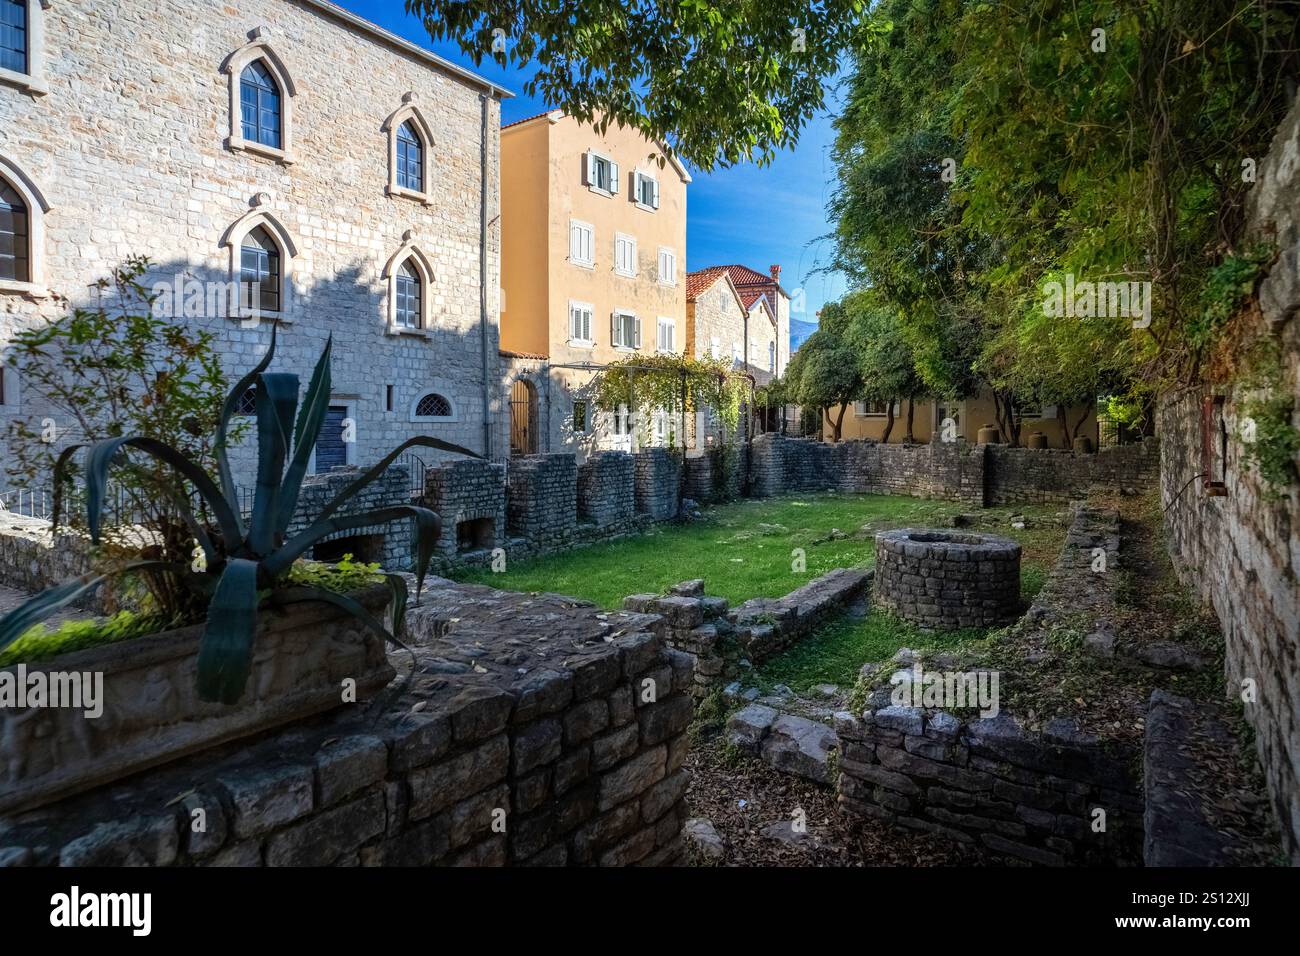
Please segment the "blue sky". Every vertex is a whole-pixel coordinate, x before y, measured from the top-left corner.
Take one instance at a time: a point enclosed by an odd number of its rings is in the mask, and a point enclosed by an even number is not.
[[[820,116],[804,130],[796,150],[784,152],[768,167],[744,165],[703,175],[692,169],[694,181],[688,192],[688,269],[694,270],[713,264],[743,263],[765,274],[771,264],[781,264],[783,285],[793,294],[802,288],[805,312],[791,318],[812,321],[824,301],[837,299],[846,287],[841,275],[812,275],[813,271],[826,263],[832,251],[829,242],[817,239],[829,231],[825,209],[833,187],[830,156],[833,133],[829,116]],[[506,123],[543,111],[551,105],[524,97],[522,90],[527,71],[488,62],[476,67],[452,42],[433,42],[415,18],[406,15],[401,4],[388,0],[335,0],[349,10],[460,65],[470,68],[517,94],[503,103],[502,122]]]

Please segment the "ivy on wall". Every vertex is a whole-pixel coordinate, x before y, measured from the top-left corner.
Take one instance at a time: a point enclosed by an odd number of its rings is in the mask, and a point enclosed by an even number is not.
[[[750,378],[735,372],[729,361],[709,358],[700,359],[674,354],[638,355],[611,364],[599,372],[594,382],[594,404],[603,411],[614,412],[625,406],[640,421],[645,421],[652,412],[665,411],[678,420],[684,411],[688,415],[705,408],[712,408],[727,431],[734,433],[739,423],[740,409],[750,390]]]

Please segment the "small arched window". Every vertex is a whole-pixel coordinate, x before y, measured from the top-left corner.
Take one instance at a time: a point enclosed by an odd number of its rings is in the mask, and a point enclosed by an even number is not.
[[[395,324],[401,328],[420,329],[422,312],[421,305],[422,289],[421,277],[409,258],[400,265],[394,286],[396,299],[394,317]]]
[[[427,393],[417,401],[414,411],[414,415],[417,419],[450,418],[453,414],[453,409],[449,400],[441,394],[435,393]]]
[[[401,123],[397,133],[397,183],[400,187],[416,192],[424,192],[423,157],[423,144],[411,121]]]
[[[30,238],[29,211],[21,196],[6,180],[0,178],[0,280],[30,282]]]
[[[243,69],[240,80],[242,136],[247,141],[278,149],[282,148],[282,128],[281,95],[279,88],[271,74],[261,61],[254,61]]]
[[[240,251],[240,278],[241,306],[243,310],[278,313],[281,307],[281,279],[282,273],[279,248],[265,228],[258,225],[243,238]]]

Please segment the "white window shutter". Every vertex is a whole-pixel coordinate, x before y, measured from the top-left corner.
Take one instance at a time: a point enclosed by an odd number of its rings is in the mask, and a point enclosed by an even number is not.
[[[610,193],[617,195],[619,191],[619,166],[611,160],[609,164],[610,172]]]
[[[658,180],[652,180],[652,194],[653,198],[652,203],[653,208],[658,209],[660,204],[659,184]]]
[[[617,347],[621,345],[621,330],[618,313],[614,313],[611,317],[611,341],[613,346]]]
[[[634,320],[635,347],[639,349],[642,345],[642,322],[640,317],[636,317]]]
[[[582,157],[582,183],[585,187],[591,185],[591,174],[592,160],[590,152],[585,152]]]

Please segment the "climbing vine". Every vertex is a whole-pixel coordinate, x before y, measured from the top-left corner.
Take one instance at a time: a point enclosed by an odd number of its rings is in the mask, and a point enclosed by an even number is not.
[[[1242,434],[1244,462],[1258,470],[1272,497],[1284,496],[1297,477],[1295,461],[1300,451],[1300,432],[1292,423],[1294,404],[1292,389],[1288,387],[1280,350],[1273,340],[1267,338],[1250,351],[1248,368],[1239,381],[1245,392],[1245,398],[1241,405],[1243,417]]]
[[[594,384],[594,404],[603,411],[614,412],[624,405],[642,421],[652,412],[663,410],[677,418],[684,410],[688,415],[703,408],[712,408],[727,431],[734,432],[739,422],[740,408],[749,392],[750,380],[745,376],[736,374],[728,361],[708,358],[702,359],[672,354],[641,355],[637,354],[608,366],[599,373]]]

